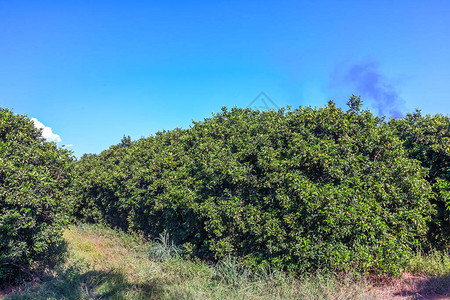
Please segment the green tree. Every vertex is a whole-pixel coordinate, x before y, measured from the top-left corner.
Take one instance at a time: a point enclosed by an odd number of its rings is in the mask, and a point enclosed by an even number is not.
[[[70,176],[70,166],[72,162],[72,155],[66,150],[57,148],[56,144],[47,142],[42,138],[41,133],[26,116],[16,115],[7,109],[0,108],[0,276],[2,280],[11,280],[16,273],[31,266],[50,258],[61,244],[61,230],[66,221],[71,206],[67,199],[67,194],[71,185]]]
[[[436,212],[429,224],[430,228],[428,235],[429,244],[427,248],[431,248],[450,249],[450,117],[438,114],[433,116],[429,115],[423,116],[418,109],[416,112],[408,114],[404,119],[392,119],[389,124],[395,129],[397,134],[404,142],[404,146],[407,150],[410,158],[417,159],[428,171],[426,177],[429,182],[433,187],[434,196],[432,202],[436,208]]]

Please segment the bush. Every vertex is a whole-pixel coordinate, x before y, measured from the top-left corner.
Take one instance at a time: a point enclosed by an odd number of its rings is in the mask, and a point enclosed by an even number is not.
[[[433,210],[429,202],[431,191],[429,183],[424,178],[426,172],[417,161],[408,158],[401,141],[383,119],[360,109],[360,98],[352,97],[349,102],[350,111],[343,111],[332,103],[322,108],[303,108],[264,112],[234,108],[229,112],[225,107],[222,112],[201,122],[194,122],[190,129],[176,129],[132,142],[125,140],[98,155],[85,156],[78,163],[79,179],[76,185],[78,195],[77,214],[87,219],[99,220],[122,228],[145,233],[155,237],[166,230],[177,244],[188,243],[199,256],[221,259],[230,255],[239,257],[249,265],[271,265],[298,273],[319,268],[397,273],[427,231],[426,223]]]
[[[15,115],[9,110],[0,108],[0,275],[2,280],[10,280],[15,273],[20,270],[25,270],[33,264],[52,257],[55,249],[61,244],[61,227],[67,218],[67,213],[70,205],[65,198],[66,189],[70,186],[69,166],[72,160],[70,155],[66,150],[58,149],[55,143],[48,143],[42,138],[41,133],[26,116]]]
[[[395,120],[391,120],[390,124],[396,131],[398,135],[404,142],[404,146],[407,150],[410,158],[417,159],[428,170],[426,178],[432,186],[434,195],[432,201],[436,208],[437,213],[433,217],[430,223],[430,229],[428,233],[428,250],[433,248],[450,250],[450,117],[438,114],[434,116],[426,115],[424,117],[418,109],[415,113],[410,113],[403,119]]]

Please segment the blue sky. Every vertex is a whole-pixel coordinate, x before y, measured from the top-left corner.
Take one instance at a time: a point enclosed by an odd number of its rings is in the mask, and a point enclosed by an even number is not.
[[[72,144],[71,148],[77,156],[87,153],[97,153],[120,141],[125,134],[135,139],[178,127],[187,128],[192,120],[201,120],[224,107],[246,107],[260,92],[264,92],[279,106],[323,106],[331,98],[342,108],[351,94],[360,94],[366,106],[381,114],[397,116],[420,107],[424,113],[450,114],[450,1],[330,1],[188,1],[173,1],[164,4],[160,1],[0,1],[0,106],[10,108],[16,113],[25,114],[52,129],[61,139],[58,145]]]

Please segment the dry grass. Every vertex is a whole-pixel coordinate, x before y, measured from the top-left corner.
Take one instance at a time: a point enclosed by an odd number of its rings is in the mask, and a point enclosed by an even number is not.
[[[71,247],[71,252],[75,259],[81,260],[90,265],[93,270],[100,271],[120,270],[123,273],[131,280],[138,281],[145,278],[139,274],[139,266],[146,265],[148,269],[156,268],[155,264],[142,255],[136,255],[140,252],[129,249],[116,237],[107,235],[101,235],[93,231],[88,231],[73,229],[65,230],[64,238]],[[133,247],[143,247],[144,245],[137,243]]]
[[[66,261],[56,268],[48,271],[43,284],[25,284],[5,297],[9,299],[450,299],[450,260],[448,255],[435,253],[433,257],[417,256],[412,260],[410,271],[416,275],[407,274],[401,279],[384,278],[383,280],[364,277],[353,274],[338,277],[327,274],[311,275],[296,279],[268,269],[255,272],[251,272],[231,259],[214,266],[208,265],[200,261],[188,260],[178,255],[175,247],[168,242],[148,243],[136,236],[98,226],[83,225],[79,227],[69,227],[64,235],[68,248]]]

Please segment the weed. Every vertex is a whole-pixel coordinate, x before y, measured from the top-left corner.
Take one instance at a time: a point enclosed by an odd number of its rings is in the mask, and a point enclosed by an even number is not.
[[[163,232],[150,247],[150,257],[154,260],[160,262],[169,260],[175,258],[179,258],[182,252],[181,248],[177,246],[170,240],[170,236],[168,232]]]

